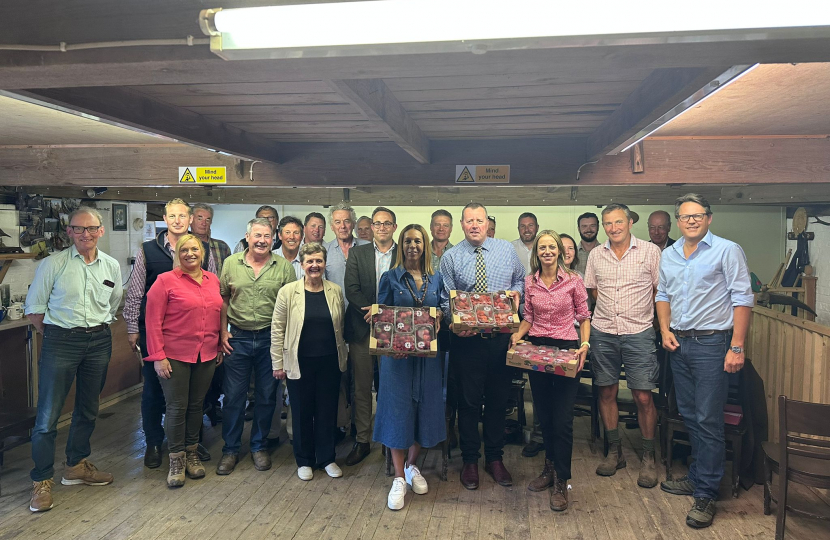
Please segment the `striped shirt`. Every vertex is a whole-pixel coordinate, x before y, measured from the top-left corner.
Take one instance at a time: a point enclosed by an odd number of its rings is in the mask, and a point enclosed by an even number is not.
[[[585,286],[589,289],[597,289],[598,295],[591,326],[602,332],[617,335],[629,335],[642,332],[652,326],[654,315],[654,292],[658,286],[661,251],[656,245],[638,239],[632,235],[628,248],[619,261],[613,252],[609,240],[591,251],[588,258],[585,274]]]
[[[579,339],[573,321],[580,322],[590,318],[587,302],[587,292],[579,274],[569,274],[559,267],[557,274],[557,280],[548,288],[542,280],[539,271],[525,278],[524,318],[531,326],[528,335],[536,337],[545,337],[564,340],[572,340]]]

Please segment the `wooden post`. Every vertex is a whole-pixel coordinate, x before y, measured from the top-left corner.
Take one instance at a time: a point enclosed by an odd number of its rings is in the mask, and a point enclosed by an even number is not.
[[[630,157],[632,173],[636,174],[645,172],[644,144],[641,140],[630,149]]]

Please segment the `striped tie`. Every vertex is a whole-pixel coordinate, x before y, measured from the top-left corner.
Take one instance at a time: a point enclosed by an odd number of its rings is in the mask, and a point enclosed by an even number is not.
[[[475,278],[474,292],[487,292],[487,281],[485,265],[481,246],[475,248],[476,255]]]

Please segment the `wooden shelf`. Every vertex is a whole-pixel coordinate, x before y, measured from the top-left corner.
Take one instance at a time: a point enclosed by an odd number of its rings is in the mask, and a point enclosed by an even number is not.
[[[0,254],[0,261],[12,260],[31,259],[36,258],[37,254],[33,253],[8,253],[4,254]]]

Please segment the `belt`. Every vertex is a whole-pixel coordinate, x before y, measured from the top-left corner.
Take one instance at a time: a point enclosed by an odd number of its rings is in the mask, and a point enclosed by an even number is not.
[[[47,324],[47,326],[74,333],[92,333],[101,331],[106,330],[109,326],[109,324],[104,323],[99,325],[90,327],[82,327],[66,328],[55,325]]]
[[[727,330],[697,330],[693,329],[689,330],[680,330],[672,329],[672,331],[676,337],[696,337],[707,336],[717,334],[723,334],[728,333],[732,331],[731,329]]]
[[[270,325],[259,329],[250,330],[242,328],[232,324],[230,324],[231,327],[244,332],[250,332],[255,333],[264,331],[268,330],[270,333],[271,327]]]

